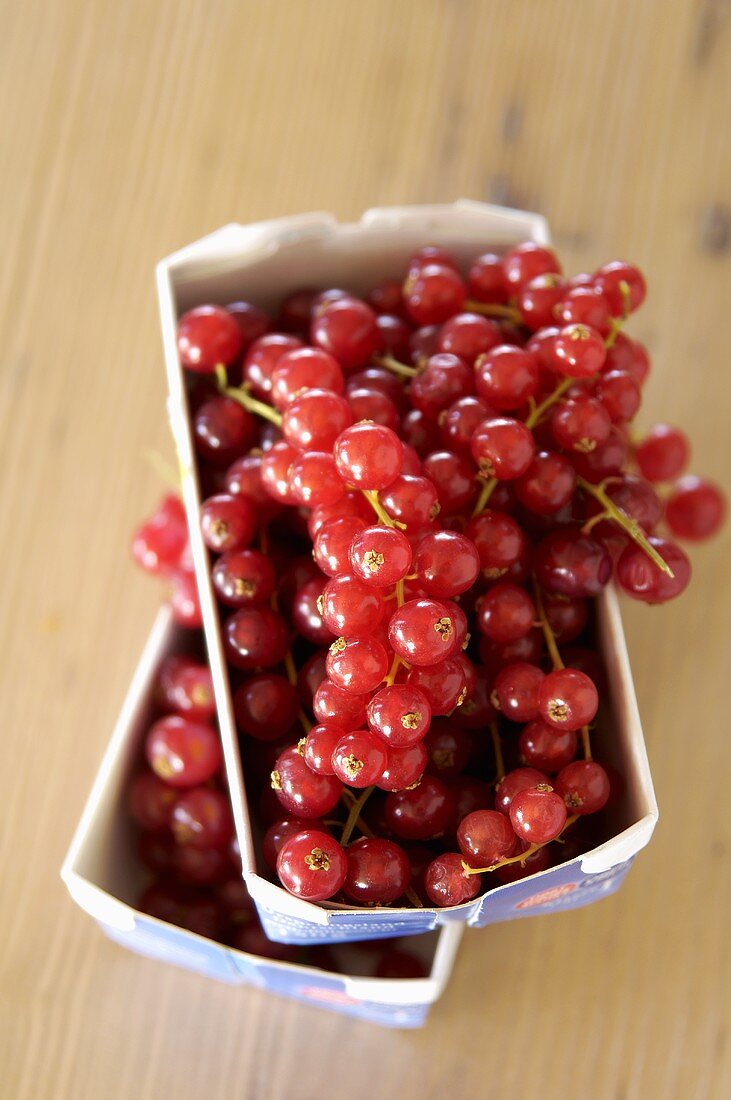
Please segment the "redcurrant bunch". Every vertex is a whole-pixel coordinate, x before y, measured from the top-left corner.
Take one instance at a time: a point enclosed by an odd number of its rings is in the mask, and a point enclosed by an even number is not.
[[[277,323],[252,304],[198,306],[180,319],[179,350],[187,375],[197,470],[206,492],[199,521],[219,609],[247,775],[270,782],[261,803],[267,861],[287,889],[303,899],[368,905],[467,904],[484,888],[541,869],[561,851],[550,843],[603,807],[611,795],[609,772],[594,757],[605,694],[591,602],[612,579],[631,597],[657,604],[679,595],[690,579],[690,561],[675,539],[699,540],[716,532],[724,519],[725,501],[716,485],[686,473],[690,444],[680,430],[658,424],[636,443],[629,437],[650,365],[646,350],[622,330],[647,293],[636,266],[616,260],[591,273],[567,278],[552,248],[530,242],[479,255],[464,272],[450,251],[429,245],[410,256],[400,278],[386,278],[362,298],[342,288],[296,290],[283,301]],[[168,502],[135,538],[135,555],[150,572],[175,573],[186,553],[185,523],[179,506]],[[195,707],[156,728],[147,751],[158,774],[185,788],[173,769],[194,737],[204,746],[210,710]],[[203,799],[188,794],[173,827],[192,838]],[[208,799],[213,834],[217,807]]]

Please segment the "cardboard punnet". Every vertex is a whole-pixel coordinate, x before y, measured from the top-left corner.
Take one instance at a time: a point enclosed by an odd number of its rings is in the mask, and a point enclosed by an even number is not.
[[[135,909],[135,899],[148,877],[136,855],[136,832],[126,811],[126,793],[130,778],[138,770],[144,738],[155,712],[152,696],[156,672],[165,656],[189,651],[191,633],[176,626],[167,610],[160,612],[145,647],[60,874],[75,902],[96,920],[108,937],[140,954],[165,961],[232,984],[249,985],[391,1027],[417,1027],[423,1024],[431,1004],[439,998],[449,977],[463,928],[457,924],[411,941],[408,949],[421,956],[429,976],[416,979],[382,979],[356,976],[269,959],[245,953],[160,920]]]
[[[616,597],[610,588],[597,601],[597,627],[609,679],[614,721],[613,761],[627,784],[620,807],[614,811],[613,838],[568,863],[494,890],[464,905],[448,909],[345,909],[303,902],[258,874],[217,607],[212,588],[209,557],[200,533],[199,516],[201,500],[184,379],[177,352],[176,327],[180,314],[198,304],[246,299],[270,309],[297,286],[345,286],[358,292],[400,269],[414,249],[428,242],[447,247],[464,263],[488,248],[499,251],[526,238],[546,244],[550,237],[542,216],[463,200],[450,205],[402,207],[368,210],[358,223],[340,224],[328,213],[314,213],[244,226],[233,223],[171,255],[157,266],[157,281],[169,390],[169,417],[182,468],[183,488],[234,813],[248,887],[270,938],[290,943],[330,942],[417,933],[456,921],[477,925],[586,904],[617,889],[637,852],[649,841],[658,816]]]

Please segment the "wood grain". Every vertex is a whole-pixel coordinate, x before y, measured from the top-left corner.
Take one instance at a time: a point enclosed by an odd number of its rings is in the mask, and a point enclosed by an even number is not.
[[[220,224],[318,208],[351,217],[370,205],[471,196],[541,209],[572,269],[626,254],[648,270],[652,294],[633,330],[652,347],[654,364],[644,417],[683,422],[694,437],[694,467],[721,479],[729,473],[731,188],[728,112],[731,99],[731,7],[726,1],[406,0],[286,0],[278,5],[240,0],[23,0],[2,0],[0,81],[4,110],[0,188],[2,337],[0,462],[2,531],[3,709],[1,792],[0,1094],[14,1100],[225,1097],[300,1100],[378,1096],[590,1096],[595,1100],[731,1096],[730,816],[728,810],[729,538],[697,551],[693,596],[661,610],[627,607],[627,629],[661,810],[659,831],[619,894],[592,908],[468,933],[452,985],[422,1034],[390,1033],[246,990],[232,990],[133,956],[108,943],[66,896],[57,872],[159,596],[155,585],[134,573],[125,550],[130,529],[161,492],[144,451],[170,451],[152,271],[156,259]]]

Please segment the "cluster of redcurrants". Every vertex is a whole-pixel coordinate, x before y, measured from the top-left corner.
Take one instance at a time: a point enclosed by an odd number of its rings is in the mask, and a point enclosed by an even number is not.
[[[140,830],[138,853],[143,864],[155,877],[139,896],[139,909],[162,920],[255,955],[335,970],[342,969],[337,956],[323,948],[303,949],[268,940],[242,878],[240,854],[234,833],[228,795],[221,772],[222,756],[218,734],[214,727],[215,707],[210,671],[206,665],[188,656],[167,657],[158,673],[155,698],[161,715],[151,726],[145,738],[145,755],[148,767],[136,774],[127,791],[129,815]],[[380,977],[420,977],[425,974],[421,961],[398,945],[374,944],[366,971]]]
[[[620,329],[645,296],[644,279],[634,266],[614,261],[593,274],[564,279],[553,251],[530,243],[475,261],[464,280],[450,254],[430,246],[409,258],[405,280],[383,282],[362,299],[340,289],[294,292],[281,306],[276,333],[267,314],[247,302],[195,308],[179,321],[179,352],[189,374],[192,427],[206,499],[201,509],[202,538],[213,553],[212,584],[227,615],[222,628],[240,731],[277,749],[271,778],[277,802],[292,817],[271,826],[281,840],[276,872],[289,891],[309,900],[340,898],[359,904],[462,903],[481,891],[480,869],[503,881],[548,865],[547,845],[577,819],[601,809],[611,793],[607,772],[592,759],[589,728],[598,708],[596,653],[564,650],[588,629],[589,603],[614,575],[627,594],[652,603],[678,596],[691,578],[688,558],[676,544],[653,533],[663,517],[676,535],[698,539],[716,532],[725,506],[717,487],[696,478],[680,478],[665,505],[652,483],[678,477],[688,460],[684,434],[661,425],[634,447],[627,436],[649,367],[646,351]],[[411,874],[424,852],[409,856],[403,843],[434,842],[417,890]],[[322,822],[342,801],[349,812],[338,841]],[[297,740],[292,731],[302,703],[318,723]],[[498,780],[494,796],[481,777],[494,762]],[[503,753],[523,766],[503,773]]]

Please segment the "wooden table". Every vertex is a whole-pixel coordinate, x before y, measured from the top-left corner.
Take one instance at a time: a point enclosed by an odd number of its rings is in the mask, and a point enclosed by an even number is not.
[[[170,453],[153,275],[156,259],[225,222],[318,208],[353,217],[368,205],[475,197],[542,210],[573,270],[626,254],[647,269],[652,294],[632,330],[652,347],[654,367],[641,424],[660,418],[686,425],[694,440],[694,468],[720,478],[729,473],[731,203],[731,8],[721,0],[623,0],[403,1],[254,3],[249,0],[27,0],[2,4],[2,359],[3,677],[0,1094],[8,1100],[233,1097],[251,1100],[471,1096],[666,1100],[731,1096],[729,728],[728,538],[698,549],[692,596],[660,610],[627,607],[627,628],[662,817],[655,839],[620,893],[592,908],[468,932],[451,985],[423,1033],[391,1033],[244,989],[230,989],[134,956],[109,943],[66,896],[57,872],[158,600],[158,587],[131,568],[127,547],[130,530],[162,492],[145,452]]]

